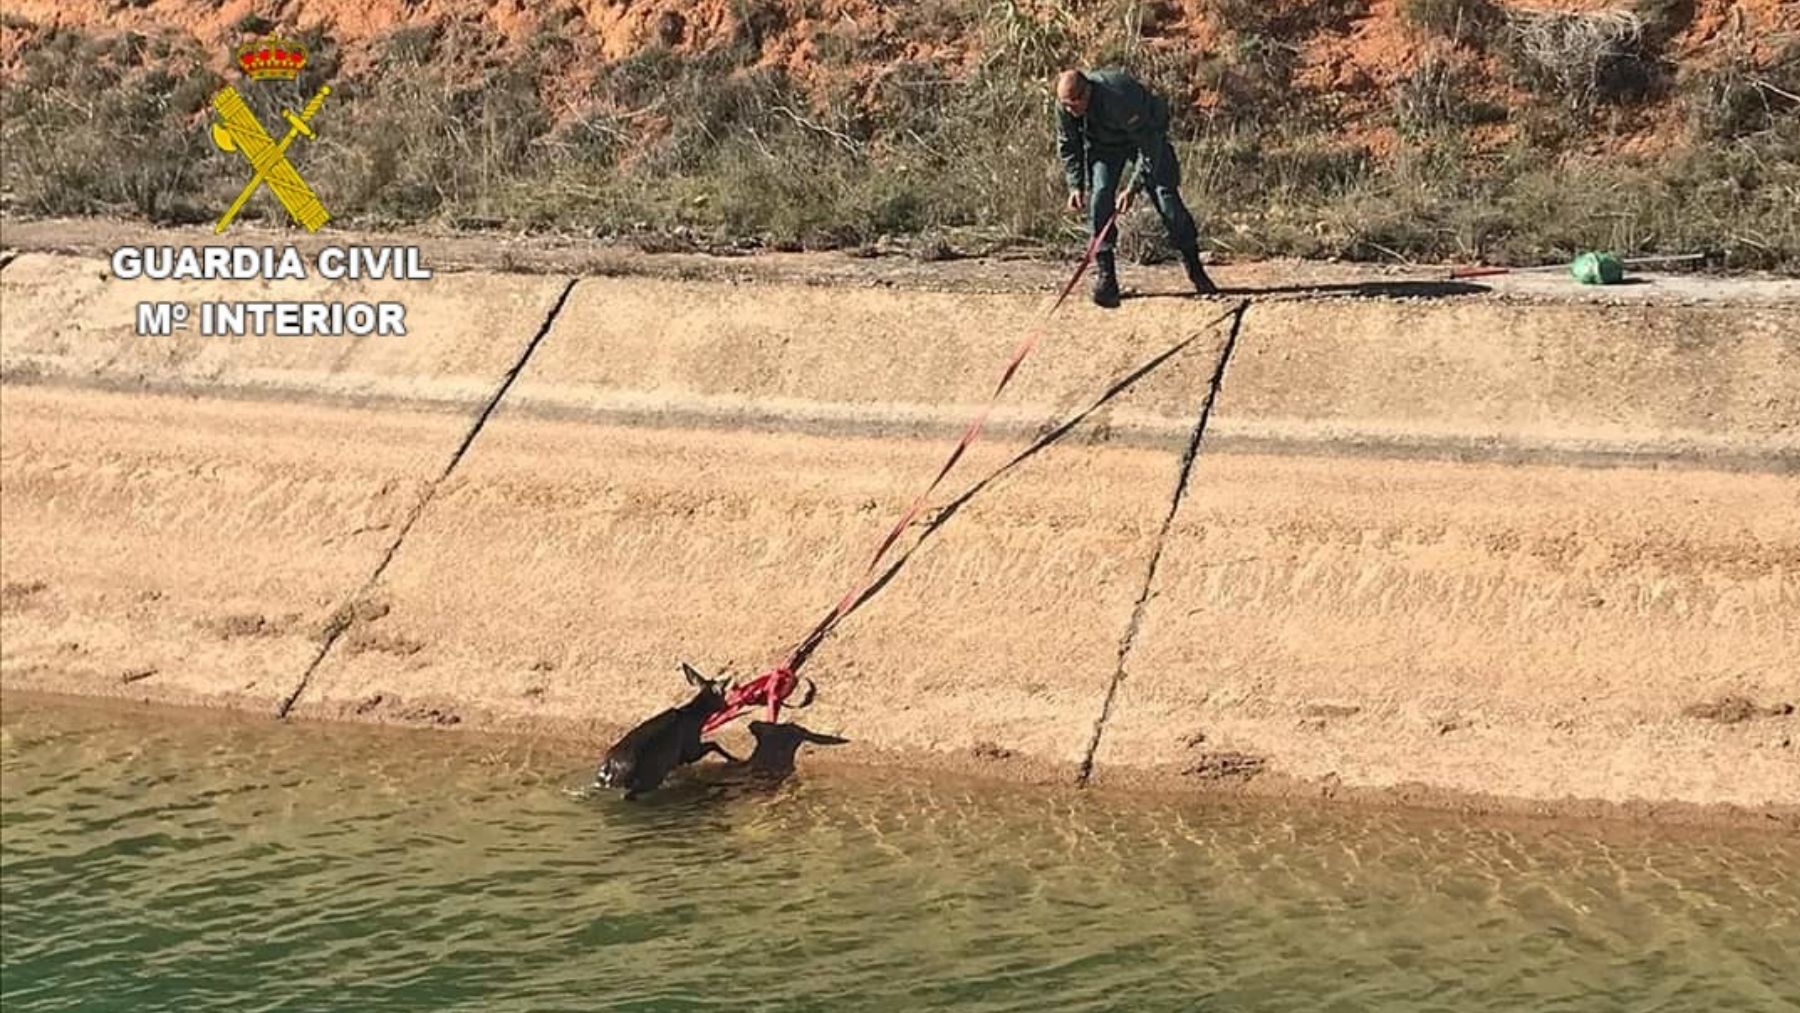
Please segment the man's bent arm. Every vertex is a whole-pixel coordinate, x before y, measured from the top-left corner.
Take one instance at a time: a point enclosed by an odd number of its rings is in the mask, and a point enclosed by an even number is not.
[[[1066,184],[1071,192],[1085,192],[1087,188],[1084,173],[1085,144],[1080,121],[1065,110],[1058,108],[1058,147]]]

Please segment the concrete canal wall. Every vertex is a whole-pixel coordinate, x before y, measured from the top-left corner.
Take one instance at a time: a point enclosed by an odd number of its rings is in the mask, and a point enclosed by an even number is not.
[[[835,755],[1044,779],[1334,794],[1364,790],[1525,800],[1800,805],[1800,298],[1588,300],[1388,283],[1278,293],[1257,286],[1211,301],[1175,297],[1173,274],[1139,270],[1142,295],[1112,313],[1072,303],[933,505],[895,549],[905,565],[811,659],[821,698],[803,721],[854,740]],[[0,271],[0,502],[4,515],[1,686],[339,718],[604,737],[683,696],[677,661],[750,675],[806,631],[847,588],[890,523],[936,469],[1013,346],[1044,312],[1044,291],[933,291],[927,285],[826,283],[771,272],[712,277],[614,264],[608,275],[440,269],[428,282],[155,282],[112,279],[102,257],[23,250]],[[139,301],[261,298],[404,301],[405,338],[143,338],[132,332]]]

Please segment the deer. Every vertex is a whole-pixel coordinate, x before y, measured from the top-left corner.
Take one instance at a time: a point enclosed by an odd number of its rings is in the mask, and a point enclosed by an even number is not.
[[[710,753],[717,753],[733,764],[742,763],[715,742],[701,740],[702,731],[708,720],[726,708],[731,677],[710,681],[684,661],[680,667],[689,684],[699,691],[685,704],[662,711],[629,731],[605,753],[594,778],[599,786],[625,789],[624,799],[635,800],[639,794],[656,789],[676,767],[697,761]]]

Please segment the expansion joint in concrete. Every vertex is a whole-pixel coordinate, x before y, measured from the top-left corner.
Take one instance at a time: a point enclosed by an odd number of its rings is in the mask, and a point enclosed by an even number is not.
[[[342,635],[352,624],[357,606],[375,588],[407,536],[443,483],[452,474],[553,325],[562,311],[578,279],[569,279],[539,327],[491,395],[438,476],[432,481],[418,498],[375,568],[351,598],[342,604],[327,624],[318,649],[292,691],[283,698],[276,711],[277,719],[285,719],[310,684],[311,679]]]
[[[1180,459],[1177,476],[1168,507],[1156,537],[1139,592],[1126,628],[1121,636],[1116,665],[1076,777],[1076,784],[1083,787],[1090,781],[1096,756],[1120,686],[1126,677],[1128,664],[1145,614],[1168,536],[1190,483],[1191,474],[1246,315],[1251,303],[1245,299],[1231,315],[1228,334],[1220,352],[1195,424]]]

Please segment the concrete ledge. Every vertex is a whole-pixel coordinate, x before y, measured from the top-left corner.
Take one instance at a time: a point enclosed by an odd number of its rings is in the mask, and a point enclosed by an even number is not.
[[[1495,442],[1666,448],[1792,459],[1800,447],[1800,309],[1559,305],[1522,309],[1477,298],[1420,304],[1364,303],[1259,305],[1248,320],[1231,376],[1231,411],[1220,419],[1222,432],[1235,428],[1361,435],[1442,434],[1447,437]]]
[[[851,253],[760,253],[736,256],[683,253],[643,254],[628,244],[609,244],[574,235],[508,235],[424,227],[376,232],[334,229],[322,237],[240,222],[232,227],[235,242],[244,245],[292,245],[309,256],[327,244],[418,245],[433,269],[445,272],[539,274],[687,280],[727,284],[778,284],[978,294],[1052,294],[1067,278],[1072,264],[1042,251],[1013,251],[991,258],[926,262],[900,256],[870,258]],[[1542,305],[1783,307],[1800,309],[1800,278],[1760,275],[1729,277],[1631,272],[1631,285],[1581,286],[1560,272],[1514,273],[1452,282],[1449,266],[1333,263],[1283,260],[1216,265],[1208,269],[1234,297],[1250,297],[1263,304],[1328,300],[1429,300],[1480,293],[1500,303]],[[102,259],[122,245],[201,245],[218,241],[209,226],[159,227],[93,218],[28,220],[0,218],[0,243],[8,251],[54,253]],[[1121,271],[1128,296],[1173,297],[1187,291],[1180,265],[1127,265]]]
[[[187,282],[113,279],[105,260],[27,253],[0,271],[0,299],[6,306],[4,329],[0,329],[0,378],[9,383],[77,384],[117,390],[149,389],[172,393],[239,392],[283,398],[298,393],[337,399],[372,398],[465,406],[483,401],[547,315],[568,279],[524,276],[467,275],[408,282]],[[165,337],[140,337],[134,332],[138,302],[267,300],[396,301],[406,304],[409,334],[403,337],[203,337],[196,330]]]

